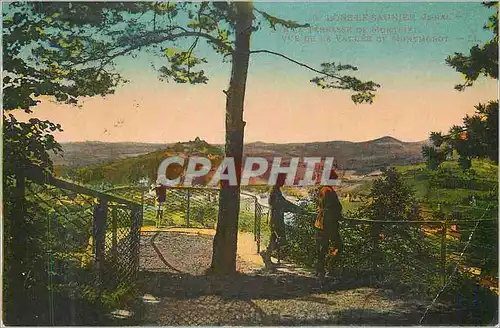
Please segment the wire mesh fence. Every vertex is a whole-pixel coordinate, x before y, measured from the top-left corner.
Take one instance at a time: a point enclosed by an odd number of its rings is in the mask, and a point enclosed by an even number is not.
[[[106,192],[132,201],[141,202],[143,210],[143,219],[142,226],[146,226],[158,228],[196,228],[215,229],[219,210],[219,189],[204,187],[170,187],[165,190],[165,201],[160,203],[155,190],[144,187],[126,186],[106,190]],[[267,222],[265,218],[268,210],[266,206],[258,202],[258,197],[250,193],[240,192],[239,231],[254,233],[258,248],[266,239]]]
[[[124,186],[106,190],[107,193],[132,201],[136,201],[142,203],[143,219],[141,226],[141,244],[140,270],[151,272],[166,272],[175,273],[181,268],[185,266],[181,256],[173,256],[179,252],[174,241],[177,237],[173,231],[184,233],[201,233],[208,237],[206,247],[211,250],[219,213],[219,189],[204,187],[169,187],[165,189],[164,202],[160,203],[155,189],[137,186]],[[253,234],[257,254],[260,250],[261,246],[269,240],[269,228],[267,218],[268,208],[260,202],[254,194],[242,191],[240,197],[238,228],[239,233],[248,233]],[[203,251],[203,259],[200,258],[197,265],[207,269],[210,264],[212,253]],[[186,257],[200,257],[201,255],[195,255],[197,245],[192,249],[183,251]]]
[[[53,178],[41,182],[35,179],[27,184],[23,193],[27,220],[46,223],[29,232],[31,238],[36,239],[37,253],[45,267],[25,273],[39,275],[38,280],[47,284],[49,293],[42,296],[49,301],[46,306],[47,324],[75,323],[79,310],[77,303],[82,299],[93,302],[112,299],[134,283],[139,271],[200,275],[210,263],[212,238],[198,236],[195,244],[191,239],[168,230],[175,227],[215,230],[219,207],[219,189],[174,187],[166,190],[165,202],[159,203],[155,191],[147,188],[126,186],[100,192]],[[344,250],[342,257],[333,252],[328,255],[327,264],[333,272],[356,279],[366,273],[394,286],[410,287],[412,292],[439,296],[445,290],[451,290],[463,305],[478,309],[463,315],[477,317],[465,318],[464,322],[485,322],[481,317],[485,290],[498,292],[498,278],[495,274],[497,265],[498,249],[487,246],[498,234],[497,220],[488,220],[488,214],[482,220],[467,220],[468,216],[477,218],[485,210],[478,206],[464,206],[455,208],[446,208],[448,215],[426,221],[400,222],[347,219],[340,222],[340,234],[343,240]],[[313,216],[296,215],[288,218],[286,254],[290,260],[313,266],[316,259]],[[254,193],[240,192],[239,231],[253,233],[258,253],[269,241],[269,208]],[[37,291],[32,291],[31,298],[41,298]],[[142,229],[148,227],[166,229]],[[163,235],[155,234],[161,230]]]
[[[34,308],[39,306],[42,313],[35,316],[43,324],[78,324],[92,322],[86,311],[90,308],[106,311],[115,306],[129,295],[134,288],[139,266],[139,231],[142,212],[140,205],[105,194],[49,176],[40,179],[40,171],[34,175],[28,175],[22,191],[22,210],[24,214],[23,224],[30,229],[24,232],[24,240],[31,245],[21,263],[22,274],[26,276],[25,283],[29,280],[40,287],[30,289]],[[8,252],[16,252],[19,247],[13,241]],[[21,219],[13,222],[21,224]],[[97,317],[104,313],[95,313]]]
[[[447,214],[439,213],[429,213],[420,221],[381,221],[353,218],[346,218],[340,222],[340,235],[343,242],[343,253],[341,254],[332,246],[327,257],[327,266],[333,277],[343,277],[342,279],[363,279],[411,294],[422,299],[432,300],[434,296],[439,295],[439,300],[454,304],[464,316],[461,322],[484,323],[486,317],[491,316],[498,304],[498,249],[497,245],[498,223],[496,210],[470,204],[447,209]],[[287,227],[288,243],[284,251],[288,260],[314,267],[317,253],[315,242],[315,230],[312,226],[315,216],[311,213],[296,216]],[[459,211],[464,214],[459,218],[448,214]]]
[[[477,221],[466,221],[464,214],[475,214],[482,209],[471,207],[447,210],[463,213],[460,218],[452,215],[446,218],[441,217],[426,221],[400,222],[382,221],[378,222],[360,219],[348,219],[341,221],[340,228],[344,249],[342,256],[333,252],[327,256],[327,263],[333,274],[348,275],[352,277],[375,276],[376,280],[423,295],[435,295],[445,286],[452,291],[461,290],[465,293],[464,284],[476,283],[478,287],[472,286],[472,293],[480,293],[479,289],[498,290],[498,277],[489,275],[488,269],[492,251],[498,253],[498,249],[485,249],[480,241],[495,234],[497,230],[494,221],[481,222],[481,231],[477,232]],[[161,271],[176,274],[184,273],[182,255],[169,258],[166,254],[178,254],[176,249],[163,250],[163,260],[159,263],[158,258],[161,252],[150,245],[176,245],[173,241],[178,235],[167,233],[168,228],[216,229],[219,204],[219,190],[210,188],[174,187],[166,189],[165,202],[159,203],[155,191],[147,188],[126,186],[107,191],[107,193],[140,205],[136,210],[141,212],[141,221],[137,221],[138,227],[154,227],[154,231],[145,229],[141,233],[141,263],[112,262],[107,266],[125,274],[137,266],[149,272]],[[269,207],[253,194],[241,191],[240,198],[239,231],[253,233],[258,253],[267,244],[270,235],[268,221]],[[316,251],[311,214],[307,219],[299,215],[288,218],[287,233],[289,243],[284,251],[289,260],[314,265]],[[132,240],[129,235],[133,228],[121,225],[119,217],[130,222],[132,213],[125,205],[107,201],[106,212],[108,225],[104,247],[111,255],[130,252]],[[91,211],[100,205],[95,197],[87,200],[87,216],[87,229],[90,235],[96,234],[92,219],[96,214]],[[465,244],[470,243],[469,237],[476,232],[472,241],[475,248],[464,253]],[[211,255],[207,252],[200,261],[208,267]],[[163,235],[154,234],[157,230],[166,231]],[[116,258],[110,255],[104,256],[105,260]],[[182,250],[188,256],[192,256],[188,250]],[[464,296],[464,300],[470,300],[472,296]],[[211,244],[212,240],[208,238],[206,242]]]
[[[445,284],[453,268],[459,263],[459,274],[476,278],[496,292],[498,277],[488,276],[484,268],[494,267],[496,263],[489,263],[492,251],[498,253],[498,249],[487,249],[479,243],[481,238],[491,238],[498,229],[493,221],[482,222],[482,234],[473,238],[474,250],[462,255],[460,253],[474,227],[475,222],[466,220],[468,215],[476,217],[478,212],[485,211],[479,207],[463,206],[459,208],[445,208],[448,213],[461,213],[460,217],[452,215],[448,218],[414,222],[384,222],[376,223],[365,220],[347,219],[340,223],[340,232],[344,246],[344,253],[341,257],[329,253],[327,262],[332,270],[364,272],[383,272],[386,277],[396,277],[398,284],[411,284],[414,289],[426,294],[434,293]],[[215,228],[218,214],[218,189],[202,188],[184,188],[180,187],[167,189],[166,202],[160,205],[156,200],[155,192],[144,188],[125,187],[111,192],[129,200],[142,201],[144,217],[143,225],[165,227]],[[258,252],[265,247],[269,240],[269,206],[262,203],[253,193],[241,192],[240,201],[239,230],[253,233]],[[287,257],[312,266],[315,261],[315,250],[314,229],[311,222],[315,217],[303,218],[299,215],[294,223],[287,226],[287,233],[290,237],[290,242],[284,254],[297,253]]]
[[[381,224],[347,220],[341,223],[340,234],[343,238],[344,252],[341,257],[334,255],[329,255],[329,267],[334,270],[338,269],[351,272],[377,274],[382,275],[386,279],[394,278],[394,281],[387,282],[394,284],[411,284],[415,291],[419,291],[423,293],[434,293],[440,286],[440,282],[444,274],[444,269],[442,259],[443,241],[440,234],[441,232],[439,223],[434,233],[427,235],[426,231],[433,229],[434,227],[426,229],[420,224]]]

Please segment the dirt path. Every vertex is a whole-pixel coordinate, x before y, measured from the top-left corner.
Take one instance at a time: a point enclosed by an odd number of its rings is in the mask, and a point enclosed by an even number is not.
[[[211,262],[212,242],[215,231],[208,229],[154,229],[146,228],[142,230],[141,249],[141,274],[142,288],[145,299],[140,317],[142,325],[339,325],[365,324],[374,325],[416,325],[426,305],[403,300],[390,291],[379,288],[368,282],[359,281],[349,277],[333,279],[321,283],[306,270],[296,266],[284,263],[274,272],[264,272],[262,260],[257,254],[253,235],[249,233],[239,233],[237,265],[239,275],[223,278],[204,274]]]
[[[152,235],[159,232],[158,236],[155,240],[155,244],[162,243],[162,235],[171,236],[170,238],[175,238],[175,234],[185,234],[193,236],[197,236],[206,241],[202,243],[204,244],[210,243],[209,248],[210,254],[207,253],[206,244],[205,247],[205,251],[202,252],[205,260],[203,263],[210,263],[206,260],[211,260],[211,243],[216,230],[212,229],[192,228],[157,228],[150,226],[141,228],[141,234],[149,241],[148,235]],[[262,269],[264,266],[262,259],[257,253],[257,249],[253,234],[246,232],[239,232],[238,237],[238,244],[237,248],[238,260],[242,270],[246,273]],[[159,237],[161,241],[157,241]]]

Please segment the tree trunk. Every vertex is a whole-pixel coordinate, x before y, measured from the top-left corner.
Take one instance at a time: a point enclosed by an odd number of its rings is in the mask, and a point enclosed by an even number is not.
[[[243,114],[245,91],[249,61],[250,41],[253,18],[253,2],[236,2],[237,18],[235,37],[235,51],[232,56],[232,69],[229,87],[226,93],[226,120],[225,153],[226,157],[234,157],[238,186],[229,186],[227,182],[223,181],[219,195],[219,208],[217,230],[214,238],[211,271],[217,274],[230,274],[236,272],[236,260],[238,220],[240,201],[240,187],[243,147],[244,127]]]
[[[25,277],[23,273],[28,270],[26,263],[27,245],[27,233],[29,230],[26,223],[25,196],[26,181],[23,169],[16,170],[16,181],[11,204],[7,203],[7,206],[11,205],[13,208],[10,214],[8,227],[10,228],[10,234],[12,238],[8,243],[10,258],[8,259],[7,268],[10,268],[10,272],[7,272],[7,276],[10,280],[6,301],[6,318],[10,325],[22,325],[26,319],[23,315],[23,306],[26,301],[27,294],[24,283]]]

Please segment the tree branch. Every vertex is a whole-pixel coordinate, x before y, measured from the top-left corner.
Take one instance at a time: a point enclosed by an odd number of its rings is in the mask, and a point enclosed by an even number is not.
[[[83,64],[87,63],[91,61],[105,60],[104,66],[110,63],[115,58],[126,54],[132,51],[140,49],[140,48],[167,41],[172,41],[180,38],[187,37],[191,37],[204,38],[212,42],[218,46],[232,53],[235,52],[233,48],[225,44],[215,37],[209,34],[201,32],[195,31],[189,31],[181,27],[174,27],[184,31],[176,34],[169,34],[158,38],[153,40],[149,40],[148,36],[152,35],[156,36],[156,34],[169,33],[172,31],[170,30],[159,30],[155,32],[142,35],[139,37],[146,39],[146,41],[139,42],[129,47],[110,55],[94,58],[89,58],[73,64],[72,66]],[[118,49],[119,47],[114,48]]]
[[[156,31],[156,24],[157,8],[157,3],[154,3],[154,10],[153,25],[153,31]]]
[[[251,53],[249,54],[260,53],[266,53],[278,56],[283,58],[298,65],[306,68],[312,71],[332,78],[338,80],[342,82],[348,82],[345,80],[338,76],[328,74],[328,73],[323,72],[308,65],[300,62],[289,57],[285,55],[274,51],[266,50],[254,50],[249,52]]]
[[[188,73],[188,77],[190,73],[190,60],[194,49],[197,45],[200,36],[198,35],[193,43],[190,47],[188,51],[188,55],[187,59],[188,63],[187,67]],[[200,25],[199,28],[198,33],[202,33],[201,20],[200,16],[201,12],[203,9],[203,5],[200,5],[197,16],[198,16],[198,21]]]

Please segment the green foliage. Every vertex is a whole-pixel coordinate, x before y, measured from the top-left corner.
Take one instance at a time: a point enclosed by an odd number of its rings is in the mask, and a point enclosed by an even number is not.
[[[386,224],[356,223],[348,221],[341,221],[340,233],[344,246],[344,255],[340,258],[328,255],[327,261],[330,271],[337,275],[348,277],[356,276],[360,279],[367,274],[372,276],[378,274],[379,281],[386,284],[392,288],[401,288],[425,295],[432,296],[441,286],[439,272],[421,268],[435,268],[439,262],[439,246],[424,237],[418,226]],[[404,177],[394,169],[388,169],[381,178],[374,181],[369,195],[370,201],[363,204],[358,208],[348,211],[344,208],[344,216],[370,220],[385,221],[417,220],[420,218],[415,195],[411,187],[405,181]],[[288,244],[284,251],[286,258],[294,262],[313,267],[316,260],[315,231],[313,227],[314,215],[299,215],[286,227]],[[301,205],[310,213],[316,213],[317,190],[313,190],[312,202]],[[378,242],[375,250],[374,239]],[[378,262],[374,266],[375,258]]]
[[[464,117],[462,126],[454,126],[450,128],[449,134],[444,136],[439,133],[431,133],[431,139],[436,147],[440,147],[444,144],[449,149],[455,150],[458,154],[460,166],[465,170],[471,168],[471,160],[475,158],[487,158],[498,164],[498,99],[484,104],[480,103],[475,106],[476,111],[474,115]],[[446,63],[464,76],[465,82],[454,87],[461,92],[472,85],[481,76],[498,79],[498,1],[483,4],[489,8],[493,8],[494,12],[483,29],[490,30],[493,34],[492,39],[481,46],[475,44],[470,50],[469,55],[457,53],[446,58]],[[430,167],[436,168],[439,164],[440,151],[427,148],[423,150]]]
[[[471,191],[492,190],[496,187],[497,183],[496,181],[489,179],[478,179],[477,174],[473,168],[464,172],[457,173],[456,170],[444,167],[432,172],[429,176],[429,180],[431,188],[440,189],[449,189],[452,191],[458,189],[470,190]]]
[[[196,65],[208,62],[203,58],[198,58],[193,55],[191,51],[176,51],[169,48],[166,53],[166,57],[171,66],[169,67],[164,66],[159,69],[160,79],[168,81],[170,77],[175,83],[188,83],[195,84],[208,82],[208,78],[204,75],[204,71],[202,70],[198,72],[192,72],[191,69]]]
[[[436,169],[446,158],[446,154],[442,151],[441,150],[431,146],[423,146],[422,149],[422,154],[424,158],[428,168],[432,169]]]
[[[457,278],[457,279],[445,292],[443,296],[441,296],[442,299],[457,304],[460,309],[460,318],[462,322],[472,325],[479,326],[491,325],[497,322],[496,318],[498,311],[498,295],[490,291],[489,289],[477,284],[477,279],[471,275],[464,274]]]
[[[357,260],[354,264],[356,269],[365,268],[379,274],[379,280],[393,288],[429,297],[434,296],[442,286],[442,277],[439,272],[441,246],[438,239],[426,237],[422,225],[381,223],[381,224],[370,223],[351,228],[352,232],[356,234],[362,246],[358,247]],[[368,219],[376,221],[415,221],[422,220],[420,209],[415,192],[407,180],[397,169],[391,168],[384,173],[383,177],[374,182],[370,194],[370,202],[363,205],[355,212],[355,217]],[[422,178],[414,184],[423,184]],[[415,172],[420,172],[421,168],[416,168]]]
[[[15,196],[18,191],[14,186],[16,174],[34,165],[48,171],[52,171],[52,163],[47,152],[60,152],[61,148],[50,133],[61,130],[60,125],[34,118],[26,122],[18,121],[11,113],[3,116],[3,131],[4,135],[3,150],[4,159],[3,184],[4,203],[5,253],[4,280],[5,284],[4,295],[9,301],[5,311],[7,322],[14,324],[50,324],[53,319],[52,312],[64,305],[67,298],[61,290],[51,290],[49,280],[59,284],[61,277],[54,274],[58,271],[53,268],[47,269],[47,262],[56,265],[62,261],[60,252],[50,253],[57,241],[63,244],[70,235],[68,228],[54,240],[46,228],[53,218],[54,213],[40,206],[32,199],[23,199],[24,214],[19,205],[20,198]],[[80,50],[88,39],[84,36],[76,39],[72,34],[78,31],[74,25],[74,21],[67,21],[61,11],[73,7],[70,3],[63,4],[25,3],[17,2],[9,4],[3,8],[3,110],[8,112],[14,109],[21,109],[29,113],[38,102],[38,96],[52,96],[58,101],[76,103],[77,96],[87,96],[110,93],[117,82],[114,75],[101,75],[102,70],[97,70],[86,67],[70,67],[63,62],[65,58],[78,58]],[[55,304],[56,309],[48,307],[49,303],[44,301],[54,297],[63,302]],[[86,17],[85,12],[79,10],[78,17]],[[45,5],[47,10],[39,10]]]
[[[470,50],[468,55],[461,53],[456,53],[452,56],[448,56],[446,59],[446,63],[460,73],[464,75],[465,79],[465,83],[454,86],[456,89],[461,91],[468,87],[472,86],[475,81],[481,76],[489,77],[494,79],[498,79],[498,2],[492,2],[483,4],[489,8],[493,8],[495,11],[493,15],[489,17],[488,23],[483,28],[492,32],[493,34],[492,39],[487,42],[483,45],[474,45]]]
[[[311,25],[307,24],[301,24],[294,21],[287,20],[281,19],[279,18],[262,11],[256,9],[257,12],[261,14],[264,19],[269,23],[270,27],[274,30],[276,30],[276,26],[278,25],[282,26],[286,28],[293,29],[309,27]]]
[[[364,103],[372,103],[375,96],[375,91],[381,86],[373,81],[364,82],[353,76],[339,74],[343,71],[358,71],[357,66],[337,64],[333,62],[331,63],[325,63],[321,64],[321,72],[324,75],[311,79],[311,82],[317,85],[323,89],[330,88],[335,89],[350,90],[356,93],[351,96],[353,102],[357,104]]]
[[[204,228],[215,228],[218,216],[218,207],[219,209],[218,203],[215,199],[215,191],[212,197],[212,201],[205,200],[200,202],[192,203],[190,205],[190,210],[191,222],[195,222]],[[241,223],[241,214],[239,223]]]
[[[316,259],[315,229],[313,225],[315,218],[308,214],[300,214],[295,214],[295,217],[290,225],[286,225],[286,229],[287,243],[286,247],[283,251],[285,258],[297,263],[303,264],[309,267],[313,267],[315,263]],[[317,205],[315,201],[301,205],[301,206],[305,213],[314,213],[317,209]]]
[[[390,220],[394,221],[409,220],[416,220],[419,218],[418,213],[418,209],[413,189],[405,183],[400,173],[395,168],[389,168],[384,174],[382,178],[374,181],[369,197],[372,202],[363,206],[358,210],[358,215],[372,220]]]
[[[104,42],[97,39],[98,35],[93,35],[96,31],[98,26],[107,20],[102,4],[36,3],[17,2],[8,4],[3,11],[3,57],[4,81],[3,90],[4,96],[3,101],[4,111],[19,108],[27,111],[38,103],[37,97],[42,95],[55,97],[56,100],[75,104],[78,96],[104,95],[112,92],[121,80],[118,75],[108,73],[102,69],[74,64],[76,62],[81,62],[90,48],[99,54],[104,46]],[[112,20],[116,22],[118,18],[113,16]],[[79,37],[74,37],[77,32]]]
[[[239,231],[248,232],[254,232],[254,229],[255,215],[253,212],[242,210],[240,210],[239,218],[238,223],[238,227]]]
[[[137,2],[119,3],[17,3],[5,6],[3,35],[4,41],[4,72],[4,109],[20,108],[27,110],[37,104],[39,95],[53,96],[59,101],[76,104],[79,96],[105,95],[114,92],[116,87],[126,82],[114,68],[114,60],[121,56],[134,56],[140,51],[145,50],[167,59],[170,65],[158,67],[160,78],[181,83],[205,83],[209,80],[203,69],[196,68],[206,62],[203,58],[196,57],[194,53],[200,39],[206,41],[218,53],[226,57],[234,54],[234,34],[237,17],[237,5],[233,3],[143,3]],[[326,87],[352,90],[358,93],[352,97],[355,102],[371,102],[376,85],[372,82],[362,82],[356,78],[348,76],[335,76],[340,70],[355,70],[354,66],[325,63],[322,72],[342,83],[327,83]],[[299,28],[309,26],[276,17],[260,10],[254,9],[273,28],[279,25],[289,28]],[[171,53],[168,45],[183,40],[193,40],[191,46]],[[253,28],[256,32],[261,21],[256,19],[258,25]],[[187,24],[180,23],[187,20]]]
[[[475,106],[476,110],[475,114],[471,116],[467,115],[464,119],[464,124],[463,129],[467,131],[466,138],[453,138],[451,143],[453,148],[457,150],[460,156],[466,158],[487,158],[498,164],[498,101],[491,101],[487,104],[479,104]]]
[[[460,228],[469,233],[462,234],[461,238],[467,239],[475,224],[475,220],[484,219],[493,219],[493,221],[481,222],[475,231],[466,255],[469,264],[483,269],[481,274],[495,276],[498,272],[498,166],[486,160],[473,160],[469,170],[463,171],[458,163],[449,161],[443,162],[439,168],[434,170],[418,168],[403,168],[402,172],[404,180],[409,184],[416,187],[426,181],[426,192],[418,195],[418,201],[434,213],[441,212],[444,218],[463,220],[470,220],[470,223],[460,225]]]
[[[413,167],[399,167],[397,168],[405,182],[415,189],[421,186],[425,185],[425,189],[417,193],[419,203],[424,203],[432,208],[437,208],[437,203],[453,205],[469,204],[471,196],[482,197],[496,192],[498,188],[498,166],[484,160],[473,160],[471,169],[463,171],[457,162],[450,161],[446,161],[441,164],[439,168],[435,170],[427,169],[417,166]]]
[[[48,295],[47,284],[45,272],[47,260],[46,227],[45,222],[40,220],[40,216],[46,221],[51,216],[48,212],[39,207],[37,203],[27,199],[23,201],[24,213],[20,206],[20,189],[16,187],[16,175],[25,170],[31,165],[35,165],[46,171],[51,171],[52,163],[46,151],[58,152],[62,150],[50,133],[60,129],[60,126],[47,121],[32,119],[28,122],[17,121],[13,115],[3,115],[3,129],[4,133],[3,146],[4,163],[3,180],[4,255],[4,299],[10,299],[6,304],[6,320],[11,323],[32,322],[36,322],[36,314],[40,320],[48,319],[46,315],[47,309],[35,304],[31,305],[33,311],[25,316],[19,312],[23,307],[19,307],[19,300],[26,302],[27,295]],[[31,304],[23,303],[29,308]]]
[[[459,156],[459,161],[460,165],[464,170],[471,167],[471,160],[474,158],[487,158],[491,160],[495,163],[498,163],[498,101],[491,101],[487,104],[479,104],[475,106],[476,112],[473,116],[466,115],[463,120],[464,126],[453,126],[449,131],[449,135],[442,135],[439,133],[431,133],[431,139],[436,147],[440,147],[440,150],[435,150],[435,155],[431,153],[426,157],[430,163],[434,157],[438,157],[438,163],[442,162],[444,155],[454,149]],[[423,152],[428,151],[425,149],[435,149],[437,148],[425,147]]]
[[[4,311],[6,323],[15,324],[22,324],[21,318],[27,322],[34,322],[35,316],[39,313],[48,310],[29,304],[23,304],[36,311],[27,312],[22,317],[19,312],[18,305],[19,299],[26,299],[29,294],[48,295],[46,278],[43,274],[48,258],[43,254],[47,254],[47,244],[43,242],[47,233],[44,225],[34,220],[33,213],[43,213],[34,202],[26,202],[26,214],[22,221],[14,208],[15,201],[14,192],[8,193],[4,193],[4,203],[5,205],[3,215],[10,220],[4,220],[4,253],[3,257],[4,265],[4,280],[3,299],[6,300]],[[17,234],[15,230],[21,228],[28,228],[34,234],[25,238],[22,245],[18,245],[15,239]],[[5,187],[10,184],[8,180],[4,182],[4,190],[14,191],[14,186]],[[27,253],[26,250],[33,247],[42,251],[33,254]],[[21,267],[20,263],[24,263],[28,264]],[[20,279],[24,276],[25,280]],[[45,315],[44,319],[48,319]]]
[[[55,124],[45,120],[45,121],[33,118],[26,122],[17,121],[14,116],[10,114],[7,116],[3,115],[3,155],[5,160],[3,173],[4,181],[13,175],[17,171],[22,171],[31,165],[35,165],[46,170],[52,170],[52,162],[47,152],[50,151],[57,153],[62,151],[61,147],[50,133],[61,129],[59,124]]]

